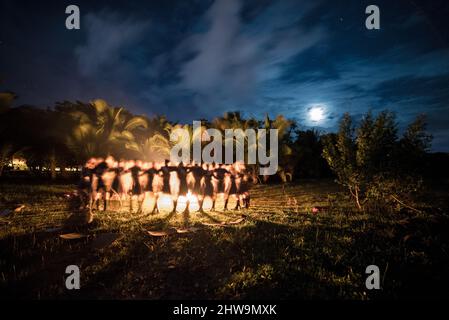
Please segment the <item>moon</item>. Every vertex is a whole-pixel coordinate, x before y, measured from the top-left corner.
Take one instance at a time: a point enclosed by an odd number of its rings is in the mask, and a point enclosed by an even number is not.
[[[324,107],[320,106],[315,106],[317,107],[312,107],[309,111],[309,117],[312,122],[318,122],[324,119],[325,115],[324,114]]]

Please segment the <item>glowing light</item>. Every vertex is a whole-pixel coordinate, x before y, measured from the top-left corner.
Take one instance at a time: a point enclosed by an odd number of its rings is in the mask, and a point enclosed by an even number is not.
[[[172,211],[173,209],[173,201],[171,196],[167,194],[163,194],[159,196],[158,201],[158,207],[160,211]]]
[[[199,209],[199,205],[197,197],[194,195],[189,191],[186,196],[180,196],[178,200],[177,211],[180,212],[184,211],[187,205],[187,201],[189,201],[189,211],[191,212],[198,211]]]
[[[21,158],[13,158],[12,160],[12,164],[9,166],[11,166],[16,170],[22,171],[29,170],[28,166],[27,165],[26,160]]]
[[[179,213],[185,210],[187,205],[187,201],[189,201],[189,212],[195,212],[199,211],[199,201],[197,196],[189,191],[186,196],[179,196],[177,203],[176,211]],[[158,208],[162,212],[172,212],[174,203],[173,198],[170,194],[161,193],[158,198],[157,203]],[[147,212],[151,211],[155,204],[154,197],[150,196],[151,197],[146,197],[141,207]],[[206,197],[203,202],[203,210],[210,210],[212,207],[212,200],[210,197]]]
[[[324,119],[324,108],[320,106],[318,107],[314,107],[309,110],[309,114],[310,120],[314,122],[318,122]]]
[[[187,193],[187,197],[186,198],[191,202],[197,201],[196,195],[195,197],[190,191]]]
[[[210,197],[206,197],[203,202],[203,209],[206,210],[210,210],[212,207],[213,202],[211,198]]]

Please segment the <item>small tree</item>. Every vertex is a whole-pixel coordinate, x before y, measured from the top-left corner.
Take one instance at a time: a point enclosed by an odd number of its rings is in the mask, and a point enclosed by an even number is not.
[[[323,156],[327,161],[332,170],[337,176],[337,181],[348,189],[359,209],[371,200],[377,204],[393,201],[408,206],[400,199],[419,189],[421,181],[418,173],[409,170],[423,156],[430,146],[431,137],[425,131],[425,122],[423,117],[419,117],[406,129],[402,138],[398,140],[397,129],[394,113],[383,111],[375,119],[370,112],[364,117],[357,128],[353,126],[351,117],[346,113],[341,121],[337,135],[329,135],[324,137]]]
[[[332,170],[337,176],[337,181],[344,186],[348,188],[349,191],[354,198],[358,207],[361,208],[360,198],[361,182],[360,175],[357,169],[356,154],[356,146],[354,138],[354,129],[352,125],[352,120],[349,114],[345,114],[342,119],[339,126],[339,132],[335,135],[330,135],[323,137],[324,142],[323,155]]]

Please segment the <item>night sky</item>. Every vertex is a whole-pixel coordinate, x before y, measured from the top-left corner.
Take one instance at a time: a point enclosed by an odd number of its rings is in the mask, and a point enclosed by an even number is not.
[[[0,0],[0,90],[11,90],[19,95],[15,105],[28,104],[44,107],[53,106],[56,101],[71,100],[89,101],[95,98],[103,98],[113,105],[121,105],[138,114],[165,114],[172,120],[184,122],[219,116],[226,111],[239,110],[246,116],[262,117],[266,112],[272,116],[280,113],[297,120],[303,129],[313,127],[323,131],[333,131],[342,114],[347,111],[357,119],[369,110],[376,112],[386,109],[394,111],[402,125],[420,113],[427,113],[430,130],[434,136],[433,151],[449,151],[449,1],[412,1],[408,0],[370,1],[311,1],[223,0],[207,1],[193,0],[171,1],[10,1]],[[68,4],[77,4],[81,12],[81,30],[67,30],[65,9]],[[380,7],[380,30],[367,30],[365,26],[365,7],[374,3]],[[309,116],[310,109],[317,105],[324,109],[325,119],[313,122]]]

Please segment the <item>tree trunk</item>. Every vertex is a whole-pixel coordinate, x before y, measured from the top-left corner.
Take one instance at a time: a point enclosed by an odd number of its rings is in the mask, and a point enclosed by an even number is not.
[[[350,193],[353,196],[357,206],[360,211],[362,210],[362,207],[360,202],[359,197],[358,187],[356,186],[355,186],[353,191],[353,188],[350,186],[348,186]]]
[[[356,186],[355,191],[355,198],[357,206],[360,211],[362,211],[362,207],[360,203],[358,189]]]

